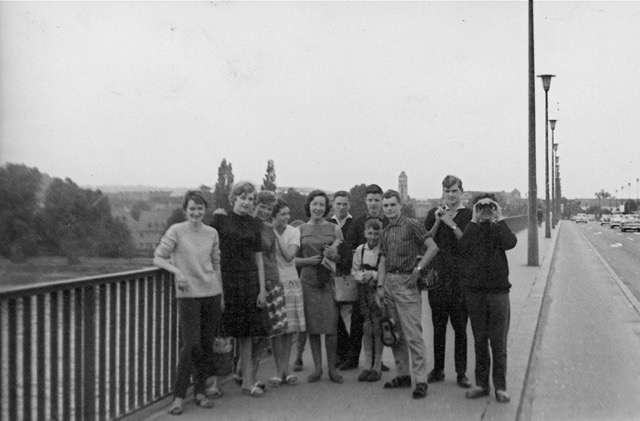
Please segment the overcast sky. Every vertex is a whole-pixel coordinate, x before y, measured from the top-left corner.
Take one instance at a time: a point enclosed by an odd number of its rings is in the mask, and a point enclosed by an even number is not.
[[[450,173],[462,177],[466,190],[528,190],[528,63],[527,2],[447,2],[286,2],[230,3],[138,2],[0,3],[0,163],[22,163],[58,177],[68,177],[85,187],[117,184],[183,187],[215,184],[219,163],[224,157],[233,164],[235,178],[261,182],[268,159],[274,159],[278,185],[318,187],[336,191],[364,182],[396,189],[399,172],[406,171],[411,197],[439,197],[442,177]],[[558,144],[564,195],[570,198],[591,197],[602,188],[621,197],[636,197],[640,172],[640,2],[535,2],[536,74],[555,73],[549,93],[550,118],[558,119],[555,137]],[[544,90],[536,79],[538,197],[544,199]]]

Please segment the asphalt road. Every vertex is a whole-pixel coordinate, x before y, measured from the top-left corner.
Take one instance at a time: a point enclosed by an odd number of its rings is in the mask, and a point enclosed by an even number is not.
[[[602,228],[591,221],[586,226],[565,221],[562,225],[546,291],[526,392],[522,420],[640,420],[640,314],[619,284],[618,277],[637,292],[640,269],[640,236],[627,233],[620,235],[618,229]],[[610,268],[601,260],[599,254],[609,264]]]

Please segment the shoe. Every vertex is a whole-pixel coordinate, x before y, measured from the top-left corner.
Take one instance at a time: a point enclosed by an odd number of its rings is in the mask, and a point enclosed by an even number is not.
[[[407,375],[403,376],[398,376],[394,378],[389,382],[386,382],[383,387],[385,389],[408,388],[411,387],[411,376]]]
[[[175,404],[174,402],[168,411],[168,414],[172,415],[177,416],[181,415],[183,412],[183,408],[181,404]]]
[[[224,394],[223,388],[219,388],[215,386],[211,386],[206,392],[206,397],[210,399],[216,399],[221,398]]]
[[[457,380],[457,384],[462,388],[468,389],[472,387],[472,385],[466,375],[462,374],[463,375],[458,375]]]
[[[199,406],[203,408],[213,408],[214,404],[213,400],[209,399],[204,395],[200,394],[195,395],[194,403],[198,406]]]
[[[276,388],[280,386],[282,382],[282,379],[279,377],[273,377],[268,380],[268,385],[273,388]]]
[[[297,357],[294,363],[293,370],[295,372],[299,372],[303,370],[303,362],[301,357]]]
[[[390,371],[390,368],[383,363],[381,365],[381,370],[382,372],[386,372]]]
[[[369,370],[366,370],[365,368],[360,374],[357,379],[359,382],[363,382],[368,381],[369,374],[373,371]]]
[[[297,376],[293,375],[288,375],[286,376],[287,377],[283,376],[282,381],[284,383],[291,386],[296,385],[298,384],[298,380]]]
[[[414,390],[411,396],[415,399],[419,399],[426,398],[427,394],[428,387],[427,383],[423,383],[421,382],[416,384],[416,388]]]
[[[445,377],[444,371],[442,370],[434,369],[428,374],[427,381],[428,383],[432,383],[439,382],[443,381]]]
[[[508,393],[504,390],[497,390],[495,394],[496,395],[496,399],[498,403],[509,403],[510,401],[510,397]]]
[[[254,386],[262,389],[263,391],[266,390],[266,386],[267,387],[265,383],[259,381],[257,382],[256,382]]]
[[[373,370],[372,369],[369,373],[367,380],[367,382],[375,382],[381,379],[381,372]]]
[[[343,376],[340,375],[335,372],[329,371],[329,377],[331,381],[335,383],[342,384],[343,382]]]
[[[319,381],[322,375],[322,371],[316,371],[308,376],[307,378],[307,382],[310,383],[314,383]]]
[[[356,361],[346,360],[337,368],[342,371],[357,369],[358,367],[358,362]]]
[[[489,390],[485,388],[479,386],[475,386],[466,392],[465,397],[469,399],[475,399],[490,395],[489,394]]]
[[[259,398],[263,396],[265,392],[264,391],[263,389],[257,386],[255,386],[251,389],[245,388],[240,389],[242,393],[250,396],[253,397]]]

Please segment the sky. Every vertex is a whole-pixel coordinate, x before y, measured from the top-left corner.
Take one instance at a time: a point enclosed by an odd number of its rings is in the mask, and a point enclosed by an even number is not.
[[[467,191],[528,191],[528,6],[526,1],[496,2],[471,1],[405,2],[0,2],[0,163],[23,163],[55,177],[68,177],[82,186],[129,185],[188,187],[216,184],[218,166],[223,158],[232,163],[235,179],[261,183],[269,159],[274,160],[278,186],[316,187],[336,191],[366,182],[397,190],[400,171],[407,173],[409,195],[415,198],[439,198],[442,178],[449,173],[460,177]],[[620,198],[636,198],[640,173],[640,77],[640,2],[576,2],[538,1],[534,3],[535,73],[553,75],[549,95],[549,118],[558,120],[553,136],[557,143],[563,194],[569,198],[592,198],[601,188]],[[540,79],[536,78],[537,197],[545,198],[545,98]]]

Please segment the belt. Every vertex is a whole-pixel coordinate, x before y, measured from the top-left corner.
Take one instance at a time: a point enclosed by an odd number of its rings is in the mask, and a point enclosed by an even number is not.
[[[411,275],[412,273],[411,271],[407,272],[407,271],[396,270],[392,270],[390,271],[386,271],[387,274],[400,275]]]

